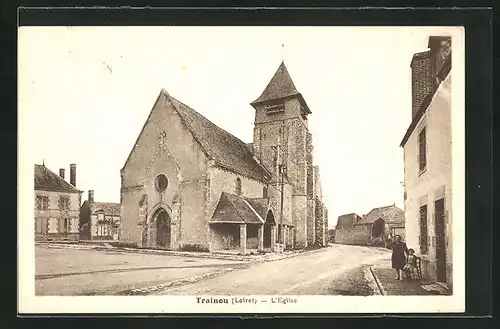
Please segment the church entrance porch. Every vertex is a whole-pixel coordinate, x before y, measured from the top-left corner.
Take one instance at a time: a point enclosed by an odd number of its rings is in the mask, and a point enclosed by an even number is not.
[[[264,250],[264,228],[262,224],[227,223],[214,223],[210,225],[211,239],[211,251],[237,252],[243,254],[245,254],[251,251],[260,251]]]

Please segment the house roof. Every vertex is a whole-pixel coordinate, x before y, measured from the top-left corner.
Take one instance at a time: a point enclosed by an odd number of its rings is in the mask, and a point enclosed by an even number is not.
[[[211,159],[219,166],[232,171],[251,178],[264,181],[270,179],[270,174],[254,158],[254,156],[246,144],[236,137],[216,125],[202,115],[183,103],[170,96],[165,90],[161,91],[170,99],[186,126],[201,146],[206,155]]]
[[[225,192],[222,192],[219,201],[212,217],[209,221],[211,223],[223,223],[246,224],[263,224],[264,220],[243,197]]]
[[[90,209],[93,214],[99,212],[99,211],[103,211],[105,215],[107,215],[120,216],[121,208],[120,204],[118,203],[98,202],[94,202],[90,204]]]
[[[311,113],[301,94],[297,90],[285,65],[283,61],[260,96],[256,100],[251,103],[253,105],[267,101],[280,99],[295,96],[299,98],[302,104],[306,109],[307,113]]]
[[[34,177],[34,186],[35,190],[55,191],[60,192],[77,193],[81,193],[81,191],[60,177],[60,176],[53,172],[44,165],[35,164]]]
[[[388,225],[392,224],[397,225],[404,224],[405,218],[404,211],[394,205],[389,205],[391,206],[386,206],[372,209],[369,213],[356,223],[355,225],[360,225],[371,224],[377,220],[377,219],[382,218]]]

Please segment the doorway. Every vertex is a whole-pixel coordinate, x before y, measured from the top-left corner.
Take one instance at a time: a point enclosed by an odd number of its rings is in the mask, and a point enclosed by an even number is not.
[[[385,222],[382,218],[378,218],[372,225],[371,235],[372,239],[378,238],[382,237],[385,232]]]
[[[446,283],[446,225],[445,220],[444,199],[440,199],[435,201],[435,222],[436,244],[436,271],[437,281]]]
[[[264,223],[263,246],[265,248],[271,248],[271,244],[272,240],[271,238],[272,230],[271,228],[275,225],[274,214],[270,211],[268,211],[265,224]]]
[[[163,248],[169,248],[171,241],[171,226],[170,217],[167,212],[162,208],[158,213],[156,217],[157,240],[157,246]]]

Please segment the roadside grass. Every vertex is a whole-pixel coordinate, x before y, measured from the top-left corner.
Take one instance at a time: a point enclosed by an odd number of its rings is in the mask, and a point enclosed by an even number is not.
[[[368,296],[373,295],[372,288],[366,280],[364,275],[364,267],[361,267],[348,271],[339,276],[332,284],[328,289],[328,293],[331,295],[356,296]]]

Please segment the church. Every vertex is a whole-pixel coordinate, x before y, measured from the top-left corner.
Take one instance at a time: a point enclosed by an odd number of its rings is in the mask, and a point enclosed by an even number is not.
[[[252,251],[279,251],[327,245],[328,215],[322,196],[319,167],[314,165],[312,136],[308,128],[308,116],[312,113],[303,97],[296,88],[283,61],[261,95],[251,104],[255,111],[253,143],[246,143],[216,125],[200,114],[165,91],[161,91],[121,171],[121,240],[145,248],[175,250],[218,251],[231,250],[245,254]]]

